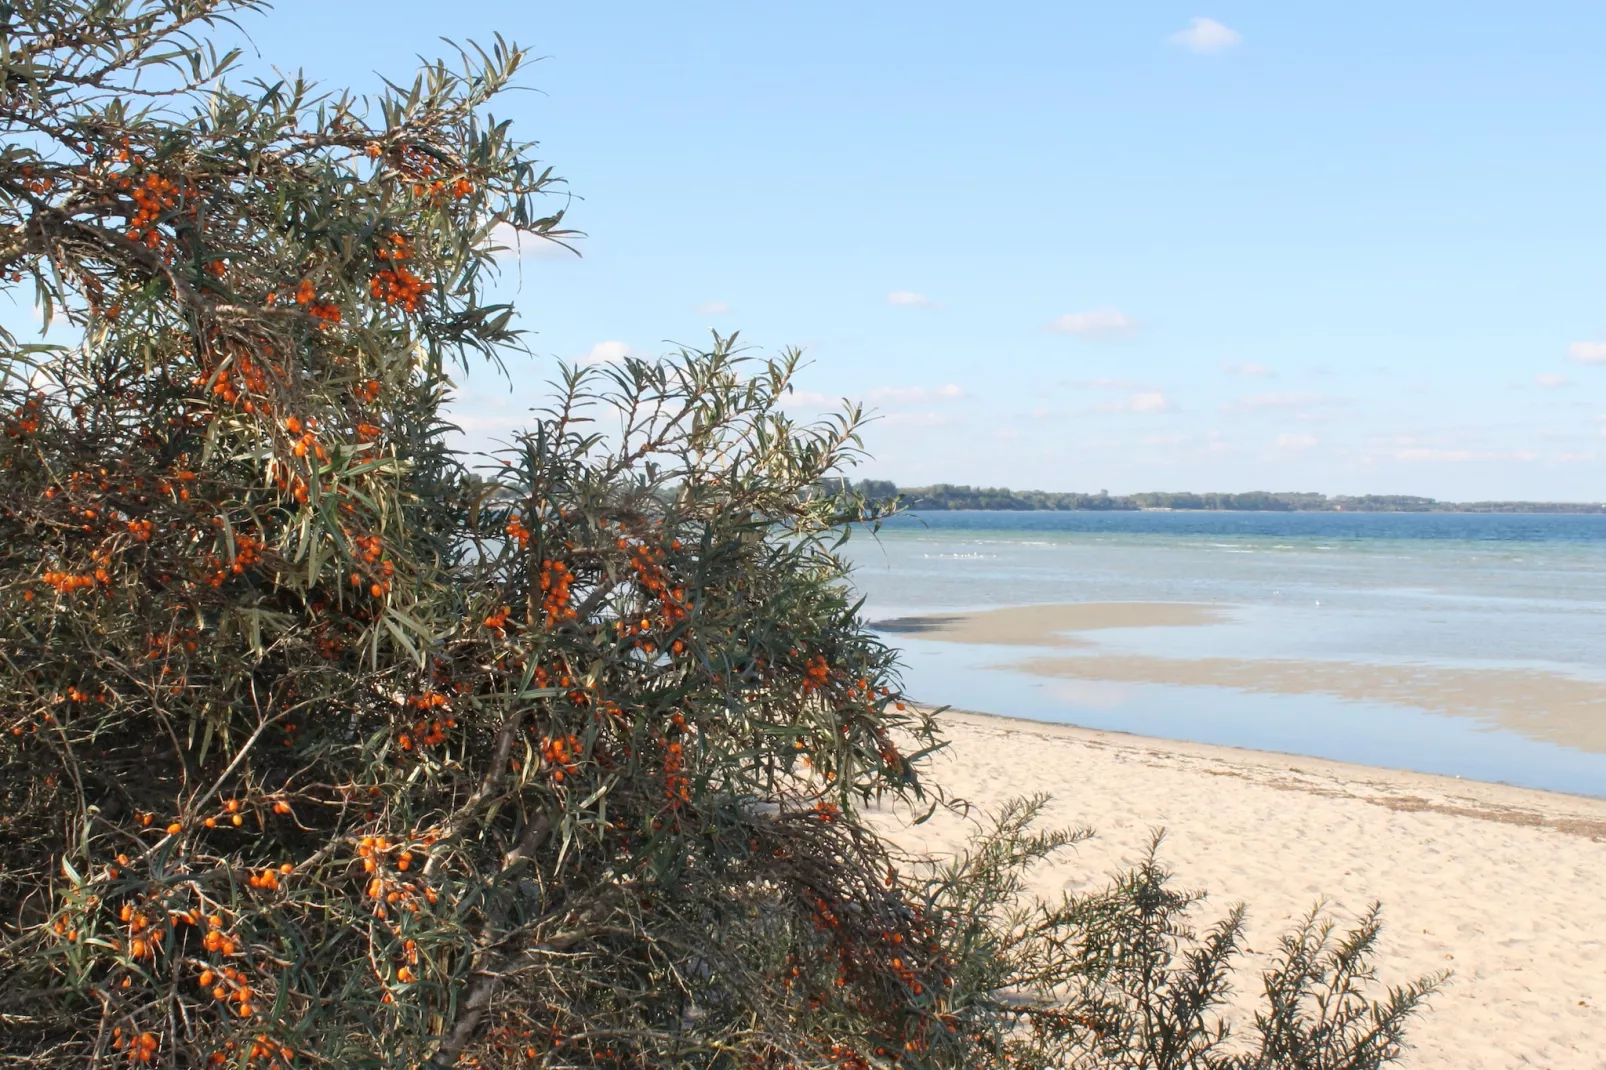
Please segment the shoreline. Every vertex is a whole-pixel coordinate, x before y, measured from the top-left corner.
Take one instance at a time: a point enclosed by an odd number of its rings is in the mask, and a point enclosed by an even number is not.
[[[1469,799],[1483,795],[1483,810],[1406,805],[1391,808],[1406,810],[1423,809],[1533,827],[1548,827],[1606,842],[1606,797],[1318,757],[1292,752],[1173,739],[1114,729],[1101,729],[948,706],[938,717],[993,723],[996,730],[1068,738],[1090,746],[1127,747],[1157,755],[1168,755],[1266,770],[1267,775],[1284,772],[1403,790],[1408,788]],[[1555,824],[1536,819],[1521,819],[1513,815],[1530,811],[1572,809],[1575,802],[1582,817]],[[916,705],[933,711],[942,707],[918,701]],[[1306,790],[1296,783],[1281,785],[1285,790]],[[1381,796],[1365,800],[1387,806]]]
[[[1502,1070],[1515,1066],[1602,1070],[1606,1041],[1606,833],[1606,799],[1231,747],[1170,740],[949,709],[938,715],[949,747],[931,758],[930,780],[976,808],[968,817],[943,808],[917,826],[899,809],[870,807],[869,818],[905,851],[948,857],[962,849],[979,813],[1021,794],[1049,793],[1044,826],[1089,826],[1096,836],[1028,875],[1029,893],[1044,900],[1103,887],[1110,873],[1137,860],[1155,828],[1167,830],[1159,860],[1176,874],[1176,886],[1211,893],[1190,920],[1202,930],[1236,901],[1248,905],[1247,946],[1227,1016],[1242,1023],[1259,991],[1260,954],[1316,902],[1325,900],[1341,925],[1379,899],[1385,908],[1377,965],[1384,985],[1449,968],[1456,976],[1414,1024],[1401,1070]]]

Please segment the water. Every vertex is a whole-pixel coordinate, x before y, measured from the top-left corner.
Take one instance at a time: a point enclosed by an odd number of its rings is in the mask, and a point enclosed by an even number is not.
[[[872,619],[1034,604],[1074,602],[1190,602],[1222,605],[1228,621],[1211,626],[1113,629],[1081,633],[1093,646],[1072,652],[945,643],[898,634],[887,637],[905,651],[907,691],[916,698],[992,712],[1197,741],[1267,749],[1606,796],[1606,704],[1574,699],[1566,720],[1497,717],[1472,700],[1464,708],[1357,700],[1330,693],[1278,694],[1240,688],[1061,678],[1022,672],[1015,666],[1035,656],[1081,656],[1294,661],[1419,668],[1448,680],[1458,670],[1522,671],[1606,686],[1606,515],[1567,515],[1100,512],[940,512],[890,522],[876,539],[857,537],[848,548]]]

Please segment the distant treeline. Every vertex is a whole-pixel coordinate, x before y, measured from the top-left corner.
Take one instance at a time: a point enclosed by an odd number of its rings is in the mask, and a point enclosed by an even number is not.
[[[864,480],[851,483],[851,488],[877,499],[901,496],[905,505],[913,510],[1141,510],[1145,509],[1242,511],[1323,512],[1606,513],[1606,503],[1486,502],[1457,503],[1406,495],[1329,496],[1318,493],[1253,491],[1240,493],[1150,492],[1113,496],[1102,490],[1096,493],[1028,491],[946,484],[917,487],[899,487],[889,480]]]

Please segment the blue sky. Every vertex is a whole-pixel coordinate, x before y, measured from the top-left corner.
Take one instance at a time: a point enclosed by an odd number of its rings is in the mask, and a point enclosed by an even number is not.
[[[509,274],[537,359],[515,363],[512,386],[473,376],[459,411],[478,439],[502,433],[541,398],[554,359],[655,352],[731,329],[762,350],[798,344],[809,356],[795,410],[847,394],[878,409],[863,476],[1057,489],[1305,489],[1336,493],[1418,493],[1444,498],[1606,499],[1606,197],[1606,8],[1596,4],[1388,3],[832,3],[439,3],[283,0],[268,16],[243,19],[263,59],[334,84],[371,85],[375,71],[402,76],[443,37],[486,39],[496,30],[543,57],[502,110],[569,182],[585,257],[526,256]]]

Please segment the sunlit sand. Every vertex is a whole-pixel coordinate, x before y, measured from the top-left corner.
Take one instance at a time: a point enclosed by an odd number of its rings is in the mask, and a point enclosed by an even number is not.
[[[1241,899],[1250,906],[1250,945],[1261,952],[1299,915],[1324,896],[1347,917],[1379,898],[1387,911],[1381,965],[1385,979],[1401,980],[1448,967],[1456,977],[1413,1028],[1414,1048],[1400,1064],[1408,1070],[1503,1070],[1520,1065],[1565,1070],[1599,1070],[1606,1047],[1606,822],[1606,801],[1309,759],[951,712],[944,715],[952,746],[935,760],[933,780],[982,807],[1025,792],[1050,792],[1052,823],[1093,826],[1098,836],[1037,873],[1034,891],[1044,897],[1101,884],[1106,872],[1137,857],[1155,826],[1168,829],[1163,855],[1185,885],[1209,889],[1204,919]],[[926,824],[910,827],[891,812],[878,817],[906,849],[950,853],[962,846],[968,823],[941,811]],[[1253,996],[1258,979],[1252,970],[1244,977],[1242,997]]]

